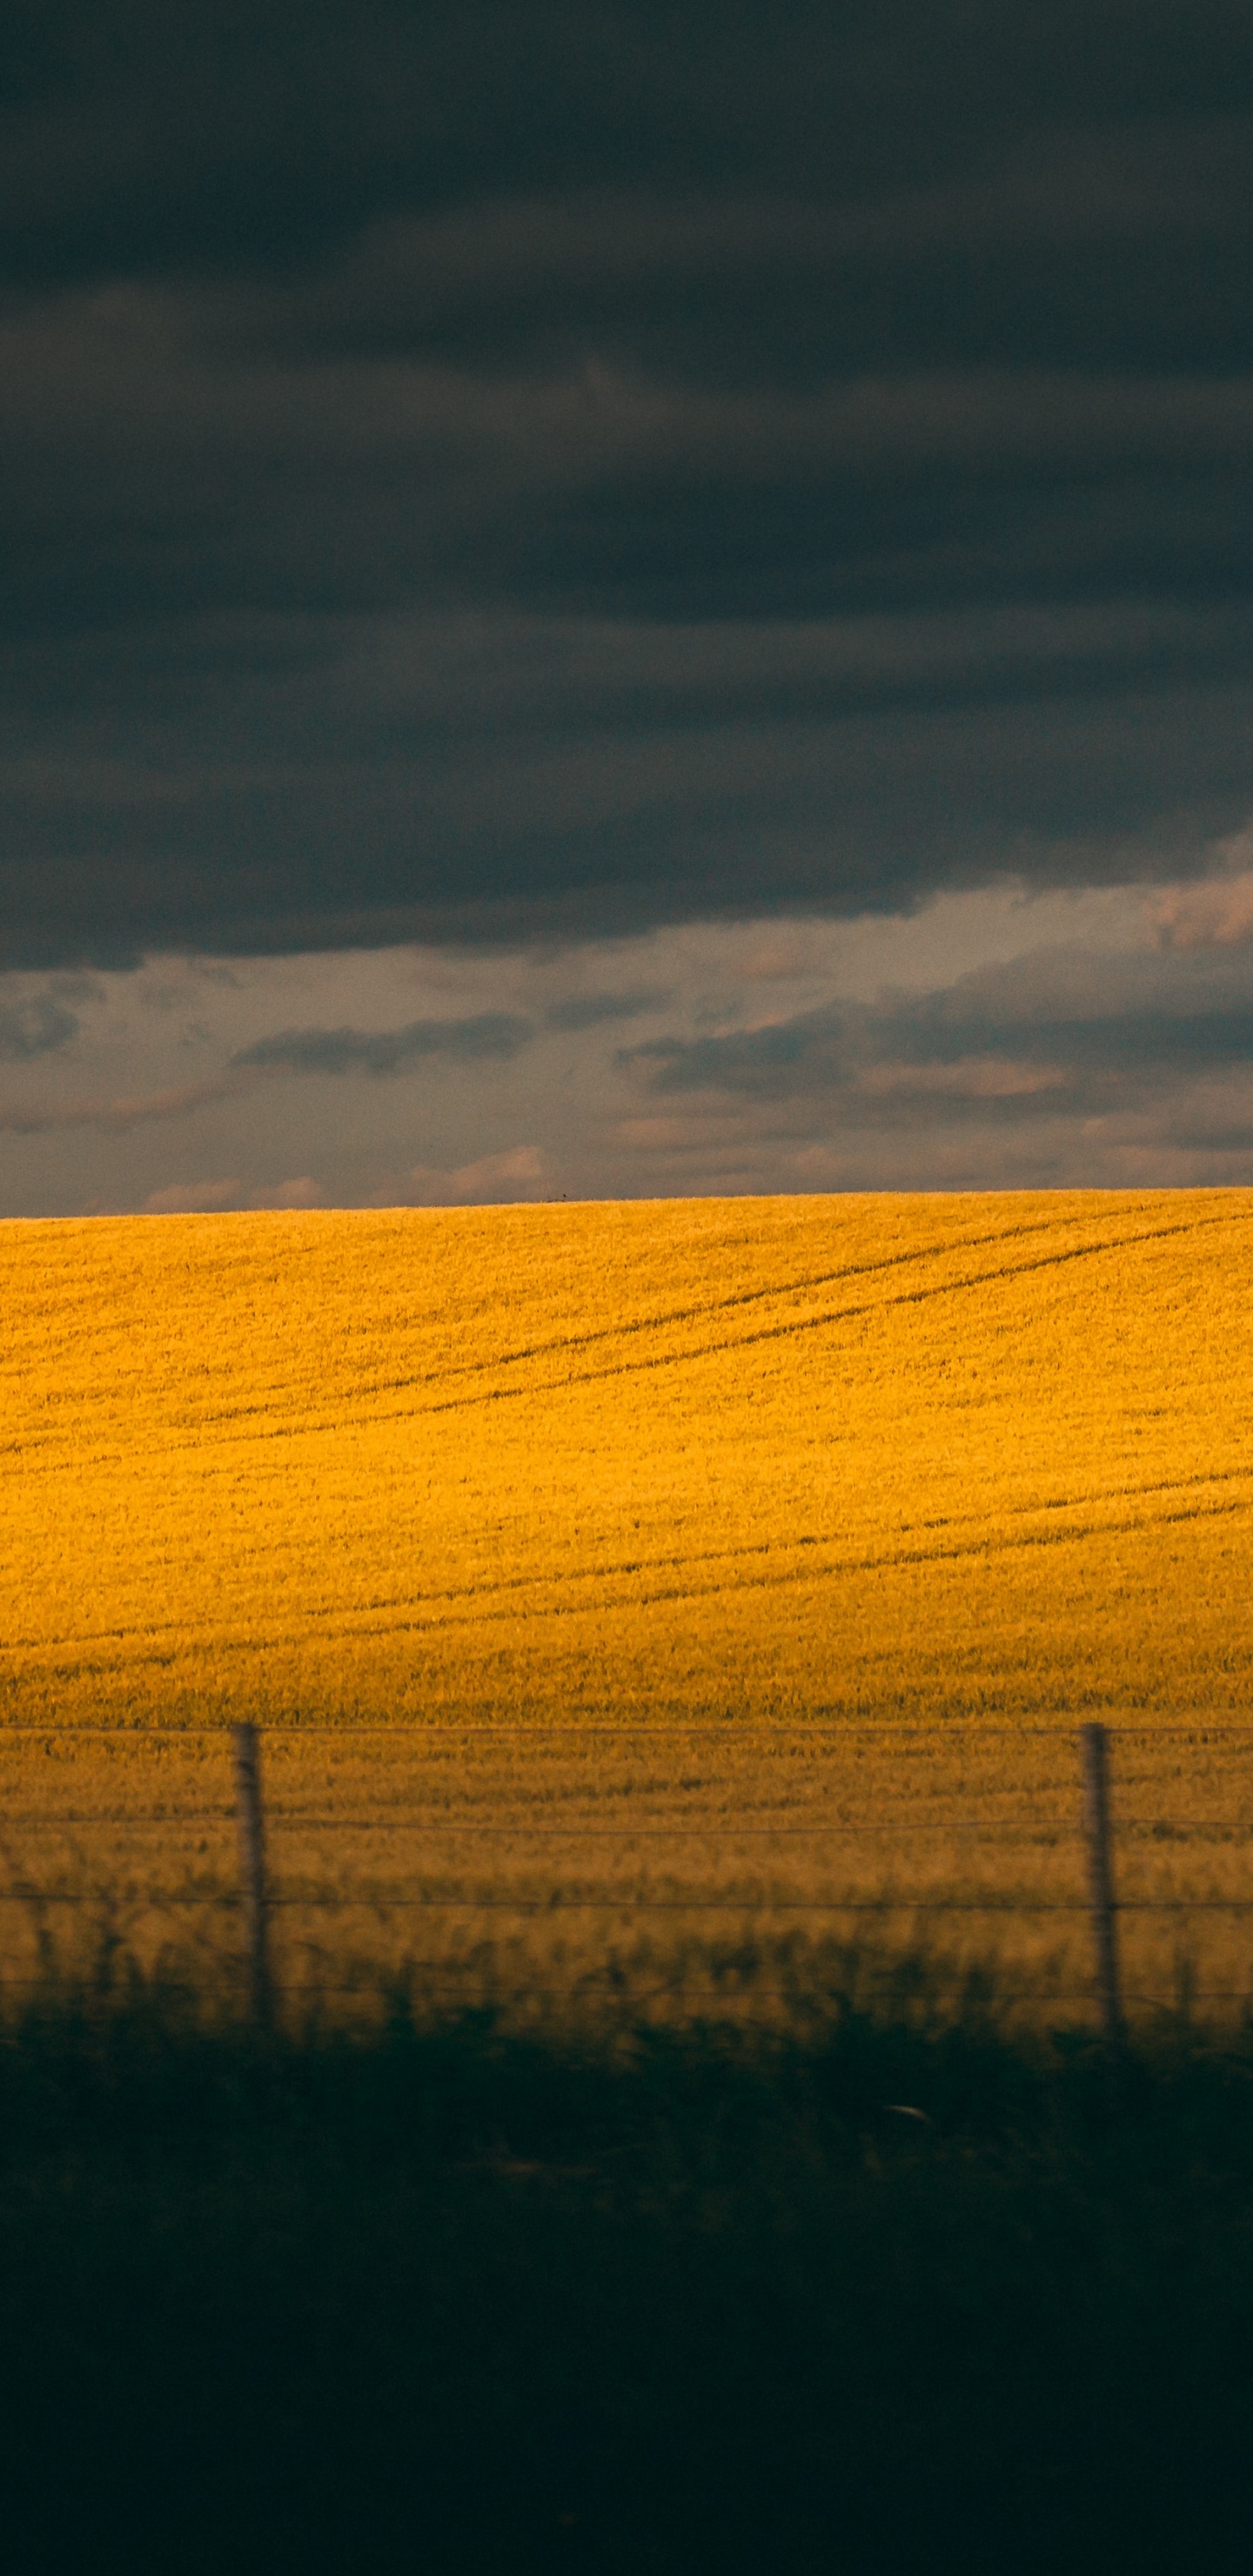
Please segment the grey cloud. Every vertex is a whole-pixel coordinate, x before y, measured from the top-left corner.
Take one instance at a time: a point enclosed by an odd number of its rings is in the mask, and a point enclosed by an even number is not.
[[[79,1130],[94,1130],[103,1134],[123,1135],[144,1124],[181,1119],[230,1097],[236,1086],[227,1081],[211,1081],[195,1084],[163,1087],[145,1093],[37,1103],[0,1103],[0,1133],[16,1136],[54,1135]]]
[[[665,1038],[619,1051],[617,1062],[624,1072],[635,1075],[648,1092],[659,1095],[709,1091],[780,1097],[843,1086],[854,1078],[857,1060],[854,1031],[870,1016],[852,1008],[824,1007],[766,1027],[689,1039]]]
[[[413,637],[410,686],[348,636],[339,672],[294,685],[234,682],[191,712],[161,707],[159,679],[126,730],[134,764],[167,778],[167,799],[102,798],[89,757],[71,758],[70,744],[122,721],[87,710],[45,720],[67,748],[56,790],[40,803],[25,788],[10,827],[17,855],[0,888],[0,954],[36,967],[68,953],[117,964],[146,945],[250,952],[430,939],[505,941],[632,931],[651,921],[781,910],[907,909],[939,886],[982,884],[1007,871],[1039,884],[1177,878],[1205,865],[1208,839],[1242,819],[1253,799],[1253,767],[1243,675],[1200,667],[1169,678],[1169,658],[1118,693],[1084,656],[1081,636],[1037,654],[1034,694],[1005,638],[972,659],[969,704],[943,702],[945,653],[959,665],[961,638],[935,634],[930,678],[921,638],[900,637],[894,673],[876,619],[858,672],[858,637],[804,655],[781,634],[763,634],[755,707],[747,632],[739,656],[710,645],[728,706],[714,704],[693,634],[686,664],[662,631],[622,636],[617,679],[600,630],[507,628],[500,655],[459,651],[455,629],[441,674],[438,630],[428,623]],[[213,771],[209,740],[267,734],[253,761]],[[536,715],[536,665],[549,672],[550,703]],[[483,692],[473,732],[475,659]],[[406,643],[393,623],[384,649]]]
[[[670,1038],[620,1051],[618,1065],[637,1086],[652,1096],[711,1095],[757,1103],[828,1102],[856,1121],[898,1123],[973,1117],[999,1121],[1099,1113],[1173,1083],[1253,1067],[1253,962],[1054,951],[969,974],[942,991],[885,998],[878,1006],[836,1003],[763,1026],[688,1039]]]
[[[232,1067],[238,1071],[281,1070],[301,1074],[337,1075],[358,1071],[379,1077],[396,1074],[421,1061],[440,1056],[458,1062],[511,1059],[534,1035],[532,1023],[519,1016],[502,1013],[483,1013],[456,1020],[419,1020],[390,1031],[370,1032],[348,1027],[333,1029],[290,1029],[259,1040],[232,1056]]]
[[[1179,949],[1234,946],[1253,940],[1253,869],[1246,868],[1207,878],[1194,885],[1166,887],[1149,905],[1149,914],[1164,947]],[[1227,845],[1229,855],[1253,856],[1253,831],[1247,831]]]
[[[97,274],[131,266],[254,270],[345,239],[371,220],[473,207],[487,197],[569,196],[646,177],[655,191],[786,189],[863,209],[867,198],[972,201],[977,239],[988,236],[1006,193],[1024,210],[1007,232],[1096,217],[1102,240],[1162,225],[1191,229],[1245,173],[1204,135],[1249,105],[1247,26],[1237,0],[1139,0],[1133,44],[1118,0],[1070,1],[1008,21],[995,0],[883,0],[873,14],[801,0],[727,10],[705,0],[660,15],[622,2],[590,11],[569,0],[533,0],[524,13],[470,0],[454,14],[367,0],[350,13],[313,0],[296,23],[277,0],[258,0],[243,16],[220,0],[187,0],[176,14],[132,0],[66,0],[56,9],[11,10],[4,30],[5,153],[1,165],[8,266],[17,276]],[[855,237],[877,248],[885,226],[864,218]]]
[[[66,1045],[77,1033],[80,1025],[77,1015],[47,994],[11,1003],[0,1003],[0,1060],[25,1061],[56,1051]]]
[[[630,991],[575,994],[551,1006],[545,1014],[546,1025],[555,1032],[578,1033],[599,1025],[631,1019],[663,1007],[668,997],[664,992],[646,988]]]
[[[548,332],[548,350],[562,350],[593,320],[600,345],[663,343],[667,323],[691,319],[692,299],[720,286],[734,297],[741,333],[740,366],[756,354],[779,283],[849,286],[957,251],[991,265],[1012,251],[1021,292],[1023,256],[1136,245],[1249,237],[1248,117],[1218,113],[1190,127],[1155,124],[1093,136],[1055,130],[960,174],[843,198],[830,180],[817,192],[624,188],[491,199],[388,220],[366,230],[325,270],[292,279],[282,300],[266,286],[232,309],[249,336],[282,332],[289,344],[359,350],[507,348]],[[853,356],[873,365],[884,346],[869,339]],[[795,309],[787,317],[793,333],[803,326]]]

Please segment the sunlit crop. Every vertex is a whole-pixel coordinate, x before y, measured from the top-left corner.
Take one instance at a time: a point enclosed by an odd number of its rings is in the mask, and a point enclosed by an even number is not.
[[[1253,1819],[1253,1626],[1248,1575],[1253,1498],[1253,1196],[1250,1192],[851,1198],[9,1224],[0,1230],[4,1299],[0,1647],[7,1858],[14,1882],[91,1892],[133,1932],[155,1890],[200,1902],[232,1884],[226,1722],[249,1715],[267,1726],[275,1866],[287,1896],[371,1895],[351,1916],[284,1916],[304,1963],[385,1954],[465,1979],[535,1968],[562,1987],[612,1971],[664,1984],[684,1949],[786,1983],[800,1953],[880,1936],[878,1915],[800,1910],[897,1897],[893,1939],[921,1927],[955,1959],[998,1948],[1065,1993],[1078,1978],[1083,1924],[1062,1913],[909,1917],[904,1902],[1076,1897],[1074,1726],[1097,1715],[1115,1728],[1126,1890],[1238,1893]],[[1246,1984],[1243,1926],[1212,1914],[1127,1923],[1156,1992],[1190,1946],[1203,1981]],[[178,1942],[210,1935],[189,1901]]]

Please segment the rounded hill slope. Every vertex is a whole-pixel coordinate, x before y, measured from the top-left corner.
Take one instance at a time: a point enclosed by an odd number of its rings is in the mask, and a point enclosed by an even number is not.
[[[784,1717],[1062,1719],[1075,1714],[1246,1715],[1253,1647],[1247,1576],[1253,1508],[1253,1192],[853,1197],[16,1223],[0,1228],[3,1308],[0,1674],[8,1719],[173,1724],[253,1713],[266,1719]]]

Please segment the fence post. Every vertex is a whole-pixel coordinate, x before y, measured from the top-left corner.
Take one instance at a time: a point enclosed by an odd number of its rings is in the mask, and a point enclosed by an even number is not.
[[[1101,1723],[1088,1723],[1080,1731],[1084,1780],[1084,1821],[1097,1994],[1104,2044],[1112,2061],[1120,2051],[1124,2034],[1115,1913],[1107,1730]]]
[[[258,1734],[253,1723],[241,1723],[233,1727],[242,1906],[248,1957],[250,2006],[257,2029],[267,2032],[273,2021],[273,1989],[269,1956],[263,1813],[260,1779]]]

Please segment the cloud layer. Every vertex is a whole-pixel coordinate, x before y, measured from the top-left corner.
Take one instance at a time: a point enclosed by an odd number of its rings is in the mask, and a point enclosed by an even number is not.
[[[231,1057],[232,1068],[244,1073],[254,1069],[325,1075],[359,1071],[377,1077],[394,1075],[429,1058],[442,1056],[459,1062],[512,1058],[533,1034],[529,1022],[515,1015],[489,1011],[461,1019],[419,1019],[395,1029],[372,1032],[350,1027],[291,1029],[262,1037]]]
[[[912,916],[672,927],[618,943],[491,950],[396,949],[219,963],[168,959],[74,983],[23,975],[0,986],[0,1026],[21,1033],[0,1072],[0,1213],[464,1203],[506,1198],[663,1195],[678,1192],[1253,1181],[1253,934],[1237,835],[1200,880],[1117,893],[951,896]]]
[[[1069,1126],[1163,1098],[1185,1080],[1253,1069],[1253,950],[1252,945],[1240,956],[1093,955],[1080,949],[1029,953],[1011,963],[971,973],[941,990],[885,997],[877,1006],[840,1002],[716,1035],[658,1039],[620,1052],[620,1068],[652,1098],[692,1094],[776,1104],[806,1103],[837,1115],[843,1127],[887,1125],[918,1130],[967,1118],[1018,1122],[1046,1118]]]
[[[1246,466],[1253,429],[1253,63],[1236,0],[1091,0],[1009,12],[995,0],[880,0],[877,7],[509,6],[307,8],[65,0],[6,22],[0,119],[0,639],[9,715],[0,767],[0,967],[122,966],[155,949],[250,955],[411,941],[493,944],[631,934],[665,922],[906,909],[954,887],[1180,882],[1176,945],[1193,936],[1186,880],[1252,808],[1253,510]]]

